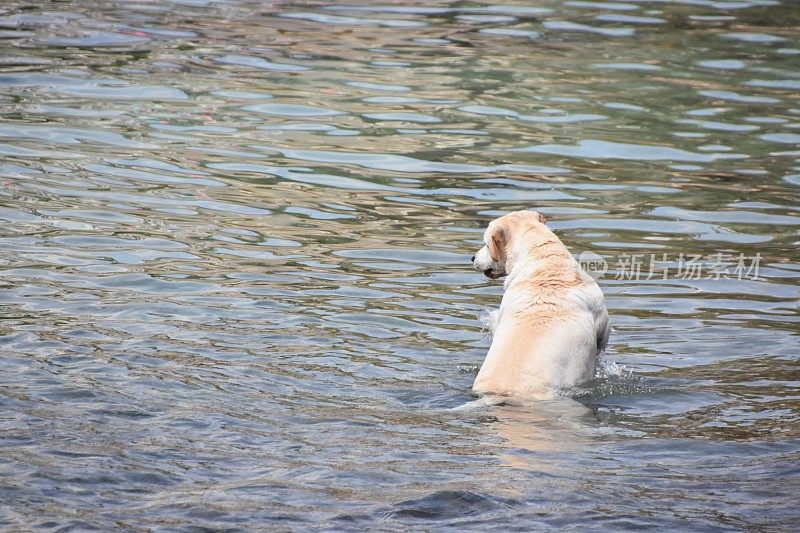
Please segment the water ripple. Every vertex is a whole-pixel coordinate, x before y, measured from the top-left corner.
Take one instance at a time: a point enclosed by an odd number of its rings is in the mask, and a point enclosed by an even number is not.
[[[0,527],[9,530],[477,530],[633,529],[780,530],[797,521],[798,383],[800,174],[796,9],[790,0],[548,1],[538,3],[364,2],[349,4],[187,0],[116,3],[41,0],[0,6],[0,294]],[[572,251],[606,261],[599,278],[615,329],[594,380],[549,402],[477,400],[469,389],[490,342],[480,318],[497,308],[503,289],[469,267],[488,221],[516,208],[538,210]]]

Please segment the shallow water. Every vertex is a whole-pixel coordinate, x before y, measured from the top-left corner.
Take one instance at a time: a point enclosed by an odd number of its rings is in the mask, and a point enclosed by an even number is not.
[[[798,238],[800,178],[800,8],[791,0],[564,2],[258,2],[249,1],[11,2],[0,6],[0,495],[0,527],[10,530],[369,529],[528,530],[550,528],[735,530],[789,530],[796,521],[800,450]],[[470,269],[469,261],[490,218],[523,207],[543,212],[570,249],[607,262],[601,280],[615,329],[597,381],[556,401],[453,410],[474,400],[469,387],[490,343],[479,316],[498,305],[502,287]]]

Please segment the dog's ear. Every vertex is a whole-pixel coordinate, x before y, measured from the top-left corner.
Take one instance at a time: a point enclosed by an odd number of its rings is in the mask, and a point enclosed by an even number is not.
[[[540,213],[536,212],[536,214],[540,223],[545,224],[546,224],[546,218]]]
[[[508,241],[508,230],[502,225],[498,223],[495,223],[491,225],[489,238],[487,244],[492,260],[497,263],[501,264],[505,262],[506,256],[506,248]]]

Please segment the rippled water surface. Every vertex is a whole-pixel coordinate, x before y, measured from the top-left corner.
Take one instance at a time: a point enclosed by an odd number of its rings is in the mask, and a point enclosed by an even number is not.
[[[517,1],[268,2],[184,0],[9,2],[0,6],[0,528],[10,530],[172,530],[437,529],[499,531],[540,529],[787,530],[797,526],[800,482],[800,363],[798,358],[800,253],[800,5],[794,0]],[[572,251],[599,254],[610,266],[601,280],[615,329],[597,381],[556,401],[468,409],[471,383],[490,342],[479,315],[498,305],[502,287],[471,270],[469,260],[489,219],[523,207],[541,211]],[[684,259],[694,255],[717,260],[717,274],[687,275]],[[757,258],[761,269],[743,277],[735,270]],[[646,260],[640,276],[629,275],[635,257]],[[664,260],[651,276],[651,253]]]

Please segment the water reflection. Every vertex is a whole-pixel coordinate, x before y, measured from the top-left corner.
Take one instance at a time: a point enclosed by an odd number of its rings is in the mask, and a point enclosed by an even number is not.
[[[540,4],[431,2],[315,4],[183,1],[9,3],[0,7],[0,355],[0,443],[2,527],[17,529],[215,528],[442,529],[550,529],[595,524],[608,529],[785,529],[793,519],[798,449],[798,162],[798,10],[787,0],[622,2],[546,1]],[[488,219],[521,207],[540,210],[575,253],[590,251],[609,262],[603,286],[615,327],[604,370],[590,386],[558,401],[468,409],[471,382],[490,342],[477,316],[498,304],[501,290],[467,268]],[[760,256],[758,276],[625,276],[633,255],[660,255],[673,270],[680,254],[727,258]]]

